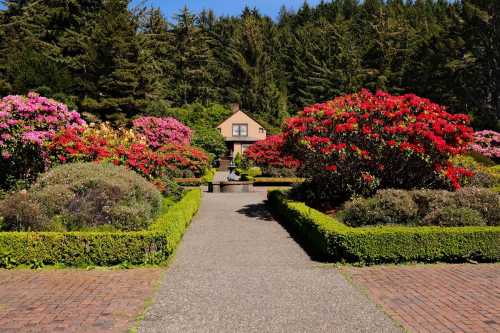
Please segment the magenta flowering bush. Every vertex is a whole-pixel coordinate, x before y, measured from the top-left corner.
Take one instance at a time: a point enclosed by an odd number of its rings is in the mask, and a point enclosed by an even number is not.
[[[78,128],[86,124],[77,111],[70,111],[65,104],[40,96],[35,93],[30,93],[26,96],[9,95],[0,100],[0,168],[2,172],[0,176],[0,186],[7,189],[17,180],[31,180],[40,172],[45,171],[46,163],[43,147],[44,142],[51,139],[59,129],[70,127]]]
[[[494,131],[488,130],[482,130],[474,133],[474,143],[471,144],[471,150],[482,155],[490,158],[497,162],[500,162],[500,133]]]
[[[149,146],[154,149],[157,149],[164,145],[171,144],[175,144],[186,145],[190,143],[192,134],[191,129],[174,118],[168,117],[169,118],[147,117],[142,117],[133,121],[133,128],[141,134],[143,134],[147,139]]]

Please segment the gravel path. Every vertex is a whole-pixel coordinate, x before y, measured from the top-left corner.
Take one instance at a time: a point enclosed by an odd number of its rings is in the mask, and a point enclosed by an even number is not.
[[[174,260],[167,273],[154,305],[149,309],[138,332],[401,332],[387,316],[345,280],[336,269],[312,261],[282,227],[268,215],[264,205],[265,193],[234,194],[213,193],[204,195],[201,210],[186,234]]]

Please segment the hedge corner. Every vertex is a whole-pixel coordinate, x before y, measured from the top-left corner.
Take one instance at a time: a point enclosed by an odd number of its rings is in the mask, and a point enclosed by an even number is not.
[[[159,264],[167,260],[177,246],[193,217],[197,212],[201,202],[201,192],[198,188],[190,191],[178,202],[163,212],[147,230],[133,232],[0,232],[0,267],[14,267],[20,265],[62,264],[69,266],[83,266],[87,265],[108,266],[124,263],[133,264]]]
[[[500,227],[413,227],[391,226],[353,228],[345,225],[335,219],[309,207],[303,203],[290,201],[282,191],[275,190],[268,192],[268,204],[271,210],[285,225],[290,226],[304,244],[307,249],[328,261],[339,262],[352,262],[369,264],[384,263],[420,262],[465,262],[471,260],[486,262],[500,262]]]

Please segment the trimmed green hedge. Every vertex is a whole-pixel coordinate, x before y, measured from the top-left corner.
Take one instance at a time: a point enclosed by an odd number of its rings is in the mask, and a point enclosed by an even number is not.
[[[304,182],[304,178],[290,177],[256,177],[254,180],[254,185],[257,186],[289,186],[302,183]]]
[[[423,262],[461,262],[469,260],[475,260],[485,262],[495,262],[500,260],[500,227],[407,227],[389,226],[358,228],[349,227],[326,215],[307,206],[303,203],[289,201],[284,193],[280,191],[269,191],[268,196],[268,204],[275,215],[294,230],[312,253],[328,261],[336,261],[355,262],[371,264],[376,263],[391,263],[416,261]]]
[[[109,266],[123,263],[134,264],[158,264],[165,261],[174,251],[191,220],[198,210],[201,200],[201,190],[191,190],[179,202],[168,208],[161,214],[148,230],[132,232],[0,232],[0,267],[7,267],[25,264],[62,264],[70,266],[96,265],[101,266]]]

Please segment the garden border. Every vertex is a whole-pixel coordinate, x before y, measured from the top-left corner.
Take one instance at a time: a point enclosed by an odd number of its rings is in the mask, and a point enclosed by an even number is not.
[[[198,210],[201,203],[201,192],[198,188],[190,191],[178,202],[166,209],[147,230],[130,232],[0,232],[0,267],[13,267],[19,265],[63,264],[69,266],[82,266],[86,265],[109,266],[126,263],[134,265],[139,264],[159,264],[167,260],[174,251],[181,239],[187,227]]]
[[[472,260],[484,262],[500,262],[500,227],[403,227],[397,226],[363,227],[355,228],[344,225],[335,219],[307,206],[303,203],[288,200],[283,192],[278,190],[268,191],[268,205],[275,216],[286,226],[290,226],[311,253],[325,261],[334,262],[338,261],[364,263],[368,264],[410,262],[414,261],[423,262],[463,262]]]
[[[254,178],[254,186],[292,186],[297,185],[303,183],[305,179],[304,178],[292,177],[260,177],[260,176]]]

